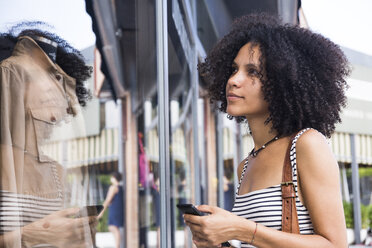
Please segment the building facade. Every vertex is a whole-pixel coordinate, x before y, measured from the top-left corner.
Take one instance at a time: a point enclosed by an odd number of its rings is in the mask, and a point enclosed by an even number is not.
[[[224,115],[216,112],[205,93],[204,84],[197,71],[197,63],[203,60],[208,50],[226,33],[234,18],[251,12],[264,11],[281,15],[285,22],[305,24],[297,1],[221,1],[197,0],[137,1],[123,0],[125,1],[88,1],[93,7],[92,17],[97,27],[96,35],[101,38],[102,47],[98,47],[103,58],[102,62],[109,68],[106,72],[107,77],[100,94],[110,93],[111,97],[116,97],[119,108],[120,121],[117,130],[119,136],[117,169],[124,174],[125,210],[124,243],[126,247],[192,247],[190,232],[185,227],[181,214],[176,207],[177,203],[211,204],[230,209],[234,200],[234,193],[238,178],[236,174],[238,164],[249,152],[253,144],[246,127],[227,120]],[[372,160],[371,134],[368,126],[360,132],[344,126],[338,126],[337,131],[329,142],[340,164],[343,196],[346,202],[354,201],[354,205],[363,204],[371,204],[371,189],[366,185],[362,190],[361,199],[354,196],[359,194],[354,185],[359,185],[358,165],[368,168]],[[351,108],[359,109],[360,100],[355,99],[344,114],[344,118],[350,117],[354,122],[356,114]],[[354,211],[355,233],[360,232],[361,224],[358,220],[358,211]],[[363,77],[370,82],[370,74],[363,73]],[[370,115],[367,109],[362,114],[364,119]],[[111,21],[103,20],[102,15]]]

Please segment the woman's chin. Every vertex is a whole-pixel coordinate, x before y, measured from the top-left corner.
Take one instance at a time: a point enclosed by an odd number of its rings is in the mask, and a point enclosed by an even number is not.
[[[231,116],[234,117],[245,116],[245,114],[244,114],[239,111],[235,111],[227,110],[226,113]]]

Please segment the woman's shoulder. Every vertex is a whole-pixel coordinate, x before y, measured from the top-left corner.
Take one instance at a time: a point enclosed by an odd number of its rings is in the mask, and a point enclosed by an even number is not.
[[[307,128],[309,129],[304,129],[297,133],[297,134],[294,139],[296,143],[296,150],[299,151],[306,152],[310,152],[313,150],[317,150],[318,152],[320,147],[329,147],[328,142],[326,138],[323,134],[316,130],[312,128]]]
[[[296,154],[298,167],[299,171],[306,172],[306,171],[311,172],[311,174],[318,172],[323,173],[329,170],[329,169],[337,167],[337,162],[333,154],[330,146],[325,136],[321,133],[314,129],[309,129],[300,136],[297,141],[296,148]]]
[[[111,185],[109,189],[110,190],[114,193],[117,193],[119,190],[119,186],[117,185]]]

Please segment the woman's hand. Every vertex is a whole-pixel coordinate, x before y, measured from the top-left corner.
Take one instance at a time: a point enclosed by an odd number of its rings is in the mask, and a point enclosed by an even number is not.
[[[184,215],[185,223],[189,226],[191,231],[193,235],[193,241],[198,248],[207,247],[221,247],[221,243],[229,240],[234,239],[234,232],[238,224],[241,220],[241,218],[223,209],[206,205],[201,205],[197,207],[200,211],[204,212],[209,213],[209,215],[203,216],[198,216],[187,214]]]
[[[103,217],[104,211],[103,209],[97,216],[97,218],[96,216],[97,221],[101,219]],[[105,209],[105,208],[104,207],[104,209]]]
[[[72,218],[79,210],[78,208],[71,208],[59,211],[47,216],[40,220],[36,221],[31,224],[24,226],[22,232],[22,239],[27,247],[38,244],[50,244],[57,247],[90,247],[92,244],[92,236],[94,236],[95,231],[95,227],[97,223],[95,216],[78,218]]]

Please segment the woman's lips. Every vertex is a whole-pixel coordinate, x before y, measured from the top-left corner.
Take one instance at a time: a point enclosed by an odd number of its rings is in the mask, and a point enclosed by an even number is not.
[[[242,99],[243,97],[238,96],[234,94],[228,94],[227,96],[227,100],[230,101],[234,101]]]

